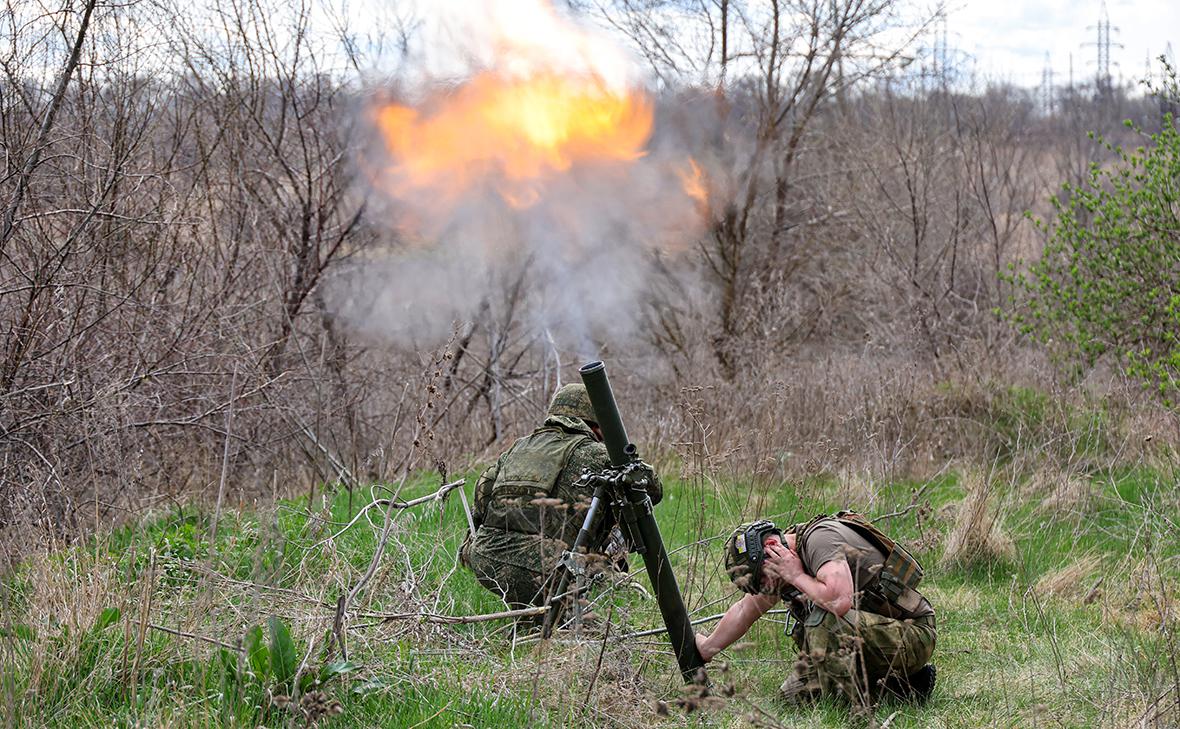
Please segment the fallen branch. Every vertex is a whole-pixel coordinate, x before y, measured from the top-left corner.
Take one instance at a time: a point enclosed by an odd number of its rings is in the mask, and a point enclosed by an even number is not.
[[[431,494],[416,498],[405,502],[393,501],[389,499],[376,499],[365,506],[343,527],[337,532],[313,545],[313,549],[338,538],[354,525],[372,508],[387,506],[393,509],[404,509],[409,508],[433,501],[442,500],[451,491],[466,484],[464,478],[443,485],[436,491]]]
[[[203,641],[226,649],[240,653],[244,650],[239,646],[229,644],[210,637],[169,628],[155,624],[148,623],[149,628],[181,637]]]
[[[878,516],[869,520],[875,523],[881,521],[894,518],[908,514],[921,506],[921,499],[924,493],[933,481],[927,481],[917,490],[912,495],[911,503],[907,506],[896,511]]]
[[[349,470],[334,453],[329,450],[315,435],[308,427],[292,417],[292,419],[301,432],[316,448],[322,452],[337,472],[339,478],[350,490],[359,487],[359,483]]]
[[[614,641],[621,641],[660,634],[667,632],[667,627],[663,627],[630,633],[615,637]],[[719,620],[726,614],[720,613],[714,615],[698,618],[690,621],[690,625],[697,625]],[[787,609],[773,609],[764,614],[788,614],[791,612]]]
[[[1083,604],[1088,605],[1095,601],[1100,594],[1099,589],[1105,580],[1105,576],[1100,576],[1087,593],[1083,599]]]
[[[405,620],[418,620],[422,622],[434,624],[467,624],[485,622],[496,620],[523,617],[530,617],[542,615],[548,611],[548,606],[541,606],[475,615],[445,615],[421,612],[395,613],[374,613],[370,612],[358,613],[358,617],[376,619],[383,623]]]

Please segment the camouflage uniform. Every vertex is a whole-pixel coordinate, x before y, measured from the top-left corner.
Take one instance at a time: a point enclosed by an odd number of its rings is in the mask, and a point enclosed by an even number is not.
[[[793,676],[783,686],[785,694],[793,684],[799,684],[802,691],[846,696],[856,704],[867,704],[887,679],[901,679],[915,674],[929,662],[935,646],[936,632],[934,615],[908,619],[891,618],[866,610],[851,609],[842,618],[818,608],[813,608],[805,620],[792,634],[801,654]]]
[[[908,609],[884,598],[874,587],[886,555],[852,529],[831,519],[814,520],[797,535],[797,551],[807,573],[814,576],[827,561],[842,557],[848,561],[854,584],[853,608],[841,617],[813,605],[796,601],[793,607],[802,617],[791,634],[801,654],[794,674],[783,686],[784,692],[840,694],[861,705],[867,704],[887,681],[899,686],[926,666],[933,653],[936,640],[935,614],[928,601],[915,592],[907,602]]]
[[[547,581],[563,553],[574,541],[582,525],[593,489],[578,480],[585,470],[599,471],[611,465],[605,446],[596,440],[587,422],[593,420],[593,411],[583,385],[567,385],[558,391],[543,426],[519,440],[479,477],[476,487],[473,519],[476,527],[475,537],[464,544],[461,556],[464,564],[471,568],[480,582],[514,608],[542,604],[547,594]],[[614,526],[607,508],[588,542],[591,553],[599,552]],[[654,503],[661,497],[658,479],[649,490]]]

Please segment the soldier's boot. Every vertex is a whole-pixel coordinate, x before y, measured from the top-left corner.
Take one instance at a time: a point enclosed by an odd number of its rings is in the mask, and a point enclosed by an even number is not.
[[[808,679],[794,672],[780,687],[780,695],[785,702],[792,705],[800,706],[809,704],[819,699],[821,694],[821,690],[817,681]]]
[[[933,692],[936,681],[936,668],[931,664],[927,664],[917,671],[903,679],[892,675],[884,681],[884,690],[903,700],[922,704],[926,702]]]
[[[931,696],[935,687],[936,679],[936,670],[933,664],[928,664],[909,676],[907,682],[910,686],[912,699],[919,703],[925,703]]]

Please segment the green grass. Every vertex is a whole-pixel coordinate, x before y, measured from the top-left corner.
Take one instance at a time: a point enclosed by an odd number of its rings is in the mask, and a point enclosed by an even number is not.
[[[0,715],[8,726],[303,726],[299,712],[275,707],[270,696],[290,693],[295,678],[280,681],[288,652],[313,675],[340,656],[326,650],[337,596],[346,593],[368,566],[380,533],[382,510],[328,542],[371,494],[334,492],[310,505],[297,498],[261,510],[222,514],[214,544],[210,513],[186,507],[97,538],[87,545],[26,561],[0,588]],[[940,477],[922,490],[931,508],[911,511],[888,522],[887,531],[915,548],[929,575],[922,588],[939,612],[938,690],[927,706],[887,703],[876,713],[895,727],[990,726],[1102,726],[1132,723],[1176,681],[1176,649],[1160,626],[1160,614],[1174,614],[1180,550],[1171,527],[1180,521],[1173,476],[1138,467],[1094,474],[1102,496],[1083,514],[1044,513],[1019,483],[1000,488],[1006,527],[1017,547],[1015,560],[948,571],[938,568],[942,540],[951,525],[945,509],[963,498],[963,487],[955,473]],[[681,683],[661,636],[625,642],[562,640],[544,647],[517,639],[504,622],[436,626],[412,620],[379,624],[362,613],[416,611],[453,615],[492,613],[505,607],[454,560],[467,523],[454,493],[445,501],[395,513],[390,547],[351,619],[349,665],[321,685],[343,714],[322,718],[321,726],[443,727],[552,725],[739,726],[751,713],[788,726],[845,726],[849,712],[836,701],[805,709],[787,709],[774,699],[795,657],[782,623],[768,617],[755,626],[744,645],[722,654],[730,669],[713,671],[718,686],[733,685],[737,695],[688,716],[674,706],[667,718],[656,714],[656,701],[677,699]],[[839,486],[830,476],[765,487],[667,475],[665,501],[655,509],[690,609],[699,616],[721,612],[736,595],[721,575],[719,541],[738,521],[765,514],[786,524],[838,508]],[[615,635],[660,625],[654,602],[627,588],[599,593],[594,609]],[[1101,559],[1075,595],[1043,595],[1034,587],[1041,578],[1088,555]],[[237,646],[255,625],[269,657],[256,666],[249,655],[146,627],[148,622]],[[878,488],[876,513],[903,508],[922,484],[901,481]],[[402,499],[432,492],[437,477],[423,472],[402,490]],[[272,635],[271,616],[292,634],[290,646]],[[1085,605],[1080,597],[1102,576],[1098,598]],[[641,558],[632,556],[633,575],[646,586]]]

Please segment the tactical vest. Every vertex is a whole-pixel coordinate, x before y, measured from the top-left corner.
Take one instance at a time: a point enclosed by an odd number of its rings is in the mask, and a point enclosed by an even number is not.
[[[557,537],[566,515],[549,507],[542,523],[542,507],[531,502],[537,499],[551,496],[559,478],[574,450],[585,443],[594,441],[589,436],[569,433],[556,428],[542,428],[527,436],[517,440],[505,455],[492,487],[492,492],[484,523],[497,529],[535,535],[543,532]]]
[[[822,521],[831,519],[853,530],[881,552],[886,557],[883,567],[867,585],[861,585],[863,609],[891,617],[903,617],[916,611],[923,599],[916,589],[923,576],[923,571],[919,563],[906,549],[883,533],[864,516],[851,511],[841,511],[832,516],[818,515],[797,531],[796,549],[802,561],[806,562],[806,548],[807,536],[812,528]]]

